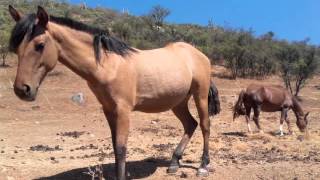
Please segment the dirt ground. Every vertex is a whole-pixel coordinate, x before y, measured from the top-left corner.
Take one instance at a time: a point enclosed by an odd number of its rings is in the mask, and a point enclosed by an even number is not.
[[[15,96],[12,89],[16,68],[15,60],[10,60],[10,68],[0,68],[0,180],[29,179],[90,179],[88,167],[102,163],[105,179],[114,179],[114,156],[112,150],[110,132],[100,106],[84,81],[60,64],[56,68],[47,78],[41,87],[37,101],[28,103],[20,100]],[[272,77],[262,80],[248,80],[240,79],[236,81],[214,77],[215,82],[219,90],[222,107],[222,112],[211,120],[210,153],[212,166],[214,171],[206,179],[320,179],[320,93],[319,84],[320,77],[314,77],[301,93],[305,110],[311,112],[309,129],[311,133],[310,140],[303,139],[295,124],[295,118],[291,111],[289,117],[294,127],[295,135],[280,137],[275,134],[278,130],[280,113],[262,113],[260,122],[265,133],[261,134],[248,135],[245,121],[242,117],[233,122],[231,108],[240,90],[252,82],[280,84],[280,78]],[[130,135],[128,145],[127,163],[131,179],[200,179],[195,176],[202,152],[202,139],[200,128],[197,129],[183,156],[182,166],[175,175],[167,175],[166,172],[172,152],[179,141],[183,132],[181,124],[171,112],[149,114],[134,112],[131,116]],[[71,96],[79,92],[84,93],[85,102],[82,106],[71,101]],[[193,116],[198,117],[193,102],[189,101]],[[214,67],[213,71],[218,74],[223,72],[223,67]]]

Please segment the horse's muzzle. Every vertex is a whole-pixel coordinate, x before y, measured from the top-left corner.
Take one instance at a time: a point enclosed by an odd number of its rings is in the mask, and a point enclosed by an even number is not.
[[[37,89],[38,88],[30,88],[32,87],[26,84],[21,84],[23,85],[18,86],[20,85],[15,85],[14,87],[14,91],[17,96],[22,100],[27,101],[34,101],[36,99]]]

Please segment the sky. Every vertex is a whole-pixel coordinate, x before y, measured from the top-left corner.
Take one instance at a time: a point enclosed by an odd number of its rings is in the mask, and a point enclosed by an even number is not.
[[[100,6],[120,11],[126,10],[133,15],[143,15],[148,13],[153,6],[160,5],[170,10],[171,14],[167,17],[166,21],[172,23],[190,23],[194,24],[207,25],[209,20],[212,20],[214,24],[225,27],[251,29],[254,31],[257,36],[265,33],[271,31],[275,32],[275,37],[279,39],[286,39],[290,41],[297,41],[309,38],[311,44],[320,45],[320,0],[68,0],[74,4],[85,2],[90,7],[95,7]]]

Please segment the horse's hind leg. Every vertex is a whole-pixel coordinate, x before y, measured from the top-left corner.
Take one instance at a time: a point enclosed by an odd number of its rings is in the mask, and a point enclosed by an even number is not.
[[[209,144],[210,128],[210,124],[208,110],[208,92],[204,91],[198,91],[194,96],[195,101],[199,116],[200,120],[200,125],[202,132],[204,142],[203,149],[201,164],[198,170],[197,175],[198,176],[208,176],[209,172],[208,166],[210,162],[209,151]]]
[[[251,107],[249,106],[245,106],[246,110],[246,114],[245,117],[247,125],[248,131],[251,135],[252,134],[252,130],[250,125],[250,121]]]
[[[260,133],[264,133],[263,132],[260,125],[259,121],[259,117],[261,109],[261,106],[257,105],[259,106],[254,107],[254,114],[253,119]]]
[[[179,160],[181,159],[183,152],[185,149],[198,124],[194,118],[193,118],[188,109],[188,101],[189,97],[187,99],[172,109],[173,112],[181,122],[183,124],[184,130],[184,134],[179,144],[176,148],[172,156],[172,159],[169,167],[167,170],[168,173],[174,173],[178,170],[179,166]]]

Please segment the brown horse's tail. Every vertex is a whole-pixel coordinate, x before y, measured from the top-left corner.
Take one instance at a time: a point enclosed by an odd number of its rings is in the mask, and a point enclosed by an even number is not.
[[[240,93],[237,101],[233,108],[233,120],[234,120],[241,115],[245,115],[245,110],[243,102],[243,100],[245,92],[243,89]]]
[[[220,103],[218,90],[214,84],[215,83],[211,82],[209,90],[208,101],[208,106],[209,116],[211,116],[215,115],[219,113],[221,109],[220,107]]]

